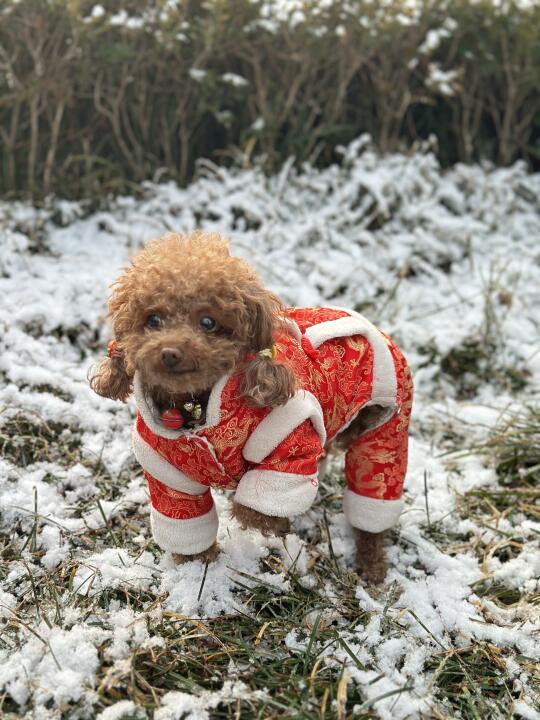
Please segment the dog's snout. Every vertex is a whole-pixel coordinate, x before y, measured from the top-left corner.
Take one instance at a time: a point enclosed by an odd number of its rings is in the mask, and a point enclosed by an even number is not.
[[[163,348],[161,354],[163,364],[168,368],[172,369],[179,365],[182,359],[182,355],[179,349],[173,348]]]

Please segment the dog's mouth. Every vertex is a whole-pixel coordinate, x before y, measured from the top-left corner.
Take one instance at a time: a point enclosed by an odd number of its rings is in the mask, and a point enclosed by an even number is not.
[[[193,366],[193,367],[166,368],[161,371],[166,375],[171,375],[176,376],[187,375],[196,372],[197,368]]]

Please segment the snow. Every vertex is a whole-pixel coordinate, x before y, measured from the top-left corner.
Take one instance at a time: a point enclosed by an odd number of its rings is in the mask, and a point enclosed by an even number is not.
[[[217,707],[220,702],[237,698],[246,699],[265,696],[263,692],[250,692],[246,686],[241,681],[231,682],[226,681],[221,690],[213,693],[206,691],[202,693],[198,697],[181,692],[169,692],[163,697],[161,707],[154,713],[154,720],[182,720],[188,717],[192,720],[210,720],[212,716],[207,710]]]
[[[438,48],[443,40],[451,37],[453,31],[458,27],[458,23],[454,19],[449,17],[444,22],[440,28],[429,30],[423,43],[419,48],[419,52],[422,54],[430,54]]]
[[[523,717],[526,720],[540,720],[540,712],[532,707],[527,703],[522,700],[518,701],[515,701],[512,708],[513,714]]]
[[[105,13],[105,10],[103,6],[98,4],[98,5],[93,6],[91,13],[91,17],[94,18],[98,18],[102,17]]]
[[[129,19],[129,15],[125,10],[121,10],[116,14],[112,16],[109,20],[109,24],[113,26],[119,26],[126,25]]]
[[[87,626],[80,623],[68,630],[57,627],[49,628],[44,621],[36,624],[35,635],[25,631],[27,640],[17,652],[0,651],[0,661],[2,665],[2,684],[19,705],[24,706],[31,692],[36,706],[44,704],[51,700],[58,706],[69,701],[79,702],[87,689],[93,687],[95,672],[99,664],[97,648],[107,635],[100,629]]]
[[[190,68],[189,73],[190,77],[197,82],[201,82],[205,79],[207,75],[207,71],[204,70],[199,68]]]
[[[256,132],[260,132],[263,131],[266,125],[264,118],[260,117],[258,117],[252,124],[250,128],[252,130]]]
[[[132,718],[135,717],[139,717],[143,718],[147,715],[132,701],[125,700],[114,703],[115,704],[97,715],[96,720],[121,720],[128,717]]]
[[[451,96],[455,94],[455,86],[460,76],[460,72],[456,70],[442,70],[438,63],[429,63],[428,68],[428,74],[425,82],[428,87],[437,91],[446,96]]]
[[[537,718],[527,678],[514,658],[520,653],[532,658],[540,656],[539,613],[528,603],[504,608],[474,593],[474,584],[486,577],[531,595],[539,591],[538,521],[502,517],[498,530],[518,534],[524,544],[507,562],[487,550],[504,536],[458,514],[457,498],[467,491],[496,486],[497,477],[481,455],[446,456],[448,431],[463,432],[466,442],[482,438],[515,405],[532,399],[540,378],[539,308],[540,300],[540,176],[527,174],[525,167],[458,166],[443,172],[431,153],[378,157],[365,137],[342,149],[341,166],[297,172],[290,162],[268,179],[257,166],[242,171],[200,162],[198,180],[184,190],[171,183],[143,185],[143,198],[121,197],[89,215],[83,204],[60,202],[37,210],[23,203],[0,203],[0,433],[22,416],[33,422],[62,428],[60,449],[43,450],[24,468],[8,454],[0,460],[1,530],[25,559],[12,562],[0,588],[0,616],[7,622],[30,594],[29,573],[37,580],[73,563],[72,589],[62,600],[63,621],[28,614],[18,634],[16,646],[0,650],[0,686],[24,712],[45,713],[72,701],[90,709],[97,703],[96,676],[101,651],[119,672],[135,650],[158,646],[164,640],[147,626],[146,615],[115,599],[98,609],[99,598],[149,592],[161,598],[159,611],[203,618],[248,611],[234,581],[271,583],[277,593],[288,587],[287,568],[293,565],[304,587],[314,585],[303,533],[318,521],[316,509],[297,519],[286,542],[243,531],[227,515],[229,496],[217,492],[222,553],[209,567],[203,584],[201,562],[177,566],[150,543],[147,494],[140,471],[135,470],[130,448],[134,402],[123,405],[97,397],[87,388],[86,371],[104,350],[110,332],[105,323],[107,288],[142,243],[168,229],[187,231],[198,225],[229,236],[233,250],[255,266],[273,290],[290,304],[330,304],[357,308],[398,340],[413,367],[416,389],[405,510],[399,524],[399,540],[389,548],[389,570],[382,596],[358,584],[356,597],[372,618],[343,637],[362,663],[376,662],[380,672],[361,671],[339,645],[326,649],[326,663],[347,663],[351,681],[358,683],[380,718],[405,719],[429,712],[432,688],[424,664],[452,643],[460,648],[481,640],[505,648],[506,660],[524,689],[513,710],[525,718]],[[239,681],[229,681],[220,690],[193,695],[171,691],[163,697],[154,719],[207,718],[220,702],[252,692]],[[461,398],[454,379],[441,371],[441,360],[471,338],[492,348],[472,397]],[[483,564],[467,545],[449,554],[427,534],[425,476],[431,523],[446,532],[470,536],[487,554]],[[352,567],[352,537],[341,513],[329,518],[333,547],[341,565]],[[84,537],[114,521],[127,524],[128,547],[115,546],[110,536],[89,548]],[[121,700],[96,716],[104,720],[147,715],[133,700]],[[528,382],[517,397],[503,381],[508,367],[528,372]],[[270,573],[259,561],[271,553],[282,559],[283,573]],[[304,634],[292,632],[286,642],[292,653],[305,651]],[[382,621],[383,612],[403,629],[400,635],[389,636]],[[93,603],[94,616],[79,612],[76,598]],[[386,596],[391,587],[399,588],[394,604],[385,609]],[[39,559],[22,546],[34,536]],[[411,684],[414,692],[382,696]],[[115,486],[115,496],[104,496],[104,486]],[[34,247],[38,230],[45,250]],[[130,530],[129,517],[137,513],[137,526]]]
[[[103,552],[89,556],[79,567],[75,576],[74,585],[76,592],[84,594],[89,592],[99,595],[106,588],[129,587],[133,590],[139,590],[148,589],[152,584],[153,579],[159,571],[155,565],[153,556],[149,552],[144,552],[138,557],[134,558],[122,548],[107,548]]]
[[[244,87],[248,85],[248,81],[243,77],[237,74],[229,72],[222,75],[221,78],[223,82],[237,88]]]

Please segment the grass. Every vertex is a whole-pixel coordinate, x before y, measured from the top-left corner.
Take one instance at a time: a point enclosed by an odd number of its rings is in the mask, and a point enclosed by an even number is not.
[[[487,643],[482,643],[463,648],[454,648],[441,654],[427,665],[434,673],[436,696],[451,706],[455,716],[477,718],[486,717],[509,717],[509,709],[515,697],[506,678],[507,669],[499,648]]]
[[[518,411],[511,412],[491,431],[486,439],[480,443],[475,443],[467,452],[482,456],[495,468],[500,484],[496,487],[480,488],[468,492],[462,499],[463,504],[462,513],[468,516],[489,519],[492,525],[499,526],[502,519],[508,519],[512,524],[520,522],[524,517],[533,521],[540,521],[540,406],[533,404],[524,406]]]
[[[317,513],[320,525],[302,533],[310,560],[309,584],[294,563],[288,568],[279,552],[271,552],[261,560],[261,570],[268,574],[268,582],[232,567],[228,568],[244,611],[205,620],[189,617],[165,608],[166,597],[125,584],[93,594],[91,577],[87,592],[80,592],[74,580],[82,557],[115,545],[135,556],[146,550],[157,551],[150,540],[142,547],[132,540],[147,523],[147,515],[134,506],[91,531],[73,532],[61,529],[69,546],[69,556],[55,569],[46,569],[38,563],[43,554],[35,539],[47,519],[40,516],[38,501],[31,526],[15,528],[18,541],[2,535],[0,574],[4,581],[13,567],[19,567],[19,577],[9,585],[19,600],[3,624],[0,645],[12,653],[22,644],[24,628],[39,636],[39,622],[69,628],[74,611],[86,623],[107,629],[110,607],[125,607],[142,616],[150,637],[160,638],[160,645],[133,648],[126,662],[115,663],[108,654],[110,639],[100,646],[93,710],[73,702],[61,708],[59,718],[70,720],[93,716],[120,700],[131,700],[152,715],[166,692],[179,691],[198,697],[207,692],[221,694],[212,707],[211,718],[292,718],[300,720],[378,718],[377,705],[390,694],[381,684],[381,693],[367,695],[365,681],[376,688],[385,676],[372,647],[360,658],[353,639],[379,612],[367,609],[357,598],[357,579],[334,550],[328,518],[339,505],[341,480],[333,475],[322,485]],[[458,498],[457,513],[492,531],[493,539],[486,545],[471,534],[453,534],[440,522],[430,522],[424,535],[445,554],[473,553],[484,566],[488,557],[497,557],[502,564],[519,555],[524,545],[519,522],[523,517],[539,520],[539,408],[530,406],[505,421],[475,450],[496,467],[500,485],[471,491]],[[482,640],[464,647],[458,636],[435,637],[414,608],[408,614],[427,631],[436,646],[423,667],[432,697],[426,718],[509,719],[511,703],[521,696],[506,663],[511,658],[529,678],[530,687],[540,692],[540,678],[535,660]],[[18,413],[0,428],[3,452],[17,468],[61,456],[68,465],[80,461],[77,438],[61,426]],[[540,600],[538,594],[522,591],[487,576],[472,586],[488,624],[490,602],[503,610],[521,607],[521,617]],[[396,604],[400,591],[395,583],[385,588],[370,588],[371,595],[383,603],[381,638],[408,638],[409,626]],[[97,459],[91,466],[101,497],[80,500],[77,515],[117,498],[136,471],[133,466],[120,477],[111,478]],[[6,692],[0,699],[0,715],[7,720],[20,719],[20,708]],[[223,690],[225,681],[241,681],[245,687],[240,698]],[[395,703],[416,693],[411,684],[394,689]],[[201,570],[199,598],[205,594],[206,569]],[[371,672],[371,680],[358,682],[355,672]],[[513,532],[500,528],[503,517],[512,523]],[[406,548],[405,539],[394,536],[393,540]],[[275,576],[283,581],[277,586],[269,580]]]
[[[80,440],[70,427],[61,423],[47,422],[37,414],[31,415],[21,412],[17,412],[4,421],[0,428],[0,454],[18,467],[26,467],[36,462],[49,461],[61,461],[68,466],[73,464],[79,460]]]
[[[523,489],[525,493],[534,492],[540,480],[540,405],[525,405],[520,411],[512,413],[508,419],[501,423],[491,435],[486,443],[479,449],[484,453],[493,457],[496,463],[496,467],[501,483],[505,486],[513,486],[517,483],[526,485]]]
[[[286,574],[291,587],[285,592],[231,568],[235,584],[245,600],[246,613],[202,621],[168,611],[154,614],[162,599],[150,593],[130,592],[129,587],[114,591],[106,590],[96,599],[77,594],[72,581],[78,563],[71,561],[54,572],[43,572],[30,582],[31,574],[24,581],[29,585],[15,616],[4,628],[3,641],[16,646],[21,624],[37,613],[42,618],[50,617],[50,608],[57,606],[54,622],[63,625],[65,608],[79,608],[89,615],[108,608],[113,601],[128,605],[135,611],[145,614],[151,634],[163,637],[164,647],[135,651],[123,673],[110,675],[111,667],[103,647],[97,687],[102,708],[122,698],[130,698],[150,710],[158,706],[160,697],[168,690],[178,690],[194,694],[221,688],[224,679],[240,678],[252,690],[263,688],[262,697],[221,703],[212,715],[218,718],[253,717],[294,717],[299,718],[334,717],[333,702],[342,703],[343,709],[337,715],[345,717],[345,707],[364,700],[358,688],[350,686],[346,697],[342,688],[343,668],[338,662],[335,666],[320,662],[321,651],[334,647],[348,647],[341,635],[343,626],[349,631],[368,617],[355,600],[356,577],[342,573],[337,579],[333,558],[319,557],[316,573],[318,584],[315,589],[305,587],[293,569]],[[286,637],[293,631],[308,641],[305,653],[289,652]],[[271,555],[264,560],[264,569],[275,574],[283,573],[282,559]],[[324,591],[327,579],[339,580],[339,604]],[[3,718],[18,717],[9,699],[4,697]],[[91,537],[95,547],[106,544],[106,528]],[[68,708],[62,716],[67,718],[77,717],[77,708]],[[119,540],[123,540],[123,523],[113,529]],[[40,553],[35,551],[27,560],[31,563],[38,560]],[[359,717],[375,717],[369,709]]]
[[[513,305],[513,295],[520,277],[508,276],[505,271],[492,265],[489,271],[489,279],[485,282],[482,292],[482,310],[481,321],[471,333],[442,355],[433,341],[418,349],[425,357],[421,367],[433,365],[438,367],[437,379],[442,382],[444,397],[448,394],[461,400],[474,399],[482,386],[490,386],[501,392],[514,394],[524,390],[530,381],[531,373],[523,360],[508,352],[504,340],[504,323]]]
[[[508,365],[500,366],[496,360],[499,354],[498,347],[495,343],[480,337],[471,337],[465,339],[462,344],[450,350],[440,361],[441,372],[443,376],[450,380],[456,391],[457,397],[463,399],[475,397],[480,383],[493,383],[497,388],[511,392],[517,392],[523,389],[528,381],[528,374],[525,369]]]

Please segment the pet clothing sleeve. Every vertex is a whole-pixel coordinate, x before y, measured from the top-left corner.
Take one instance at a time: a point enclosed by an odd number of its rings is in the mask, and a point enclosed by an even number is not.
[[[193,480],[172,464],[143,438],[137,427],[133,434],[133,448],[135,456],[143,468],[149,491],[151,504],[151,523],[154,540],[164,550],[185,555],[197,554],[207,549],[214,543],[218,528],[218,518],[210,490],[207,486]]]
[[[164,550],[185,555],[197,554],[206,550],[215,542],[218,528],[218,518],[210,489],[202,486],[203,492],[193,494],[176,490],[158,480],[145,472],[151,499],[151,523],[154,540]]]
[[[318,462],[323,453],[323,449],[320,436],[310,420],[305,420],[275,447],[266,452],[270,448],[263,440],[246,448],[243,454],[252,465],[240,480],[235,496],[235,501],[252,509],[270,516],[281,517],[290,517],[307,511],[316,497],[318,486]]]
[[[345,474],[347,485],[344,494],[344,510],[346,518],[353,527],[372,533],[378,533],[388,529],[396,523],[404,506],[403,487],[407,469],[408,455],[408,429],[412,404],[413,388],[411,373],[403,358],[398,356],[398,400],[399,410],[385,423],[361,435],[349,446],[345,458]]]

